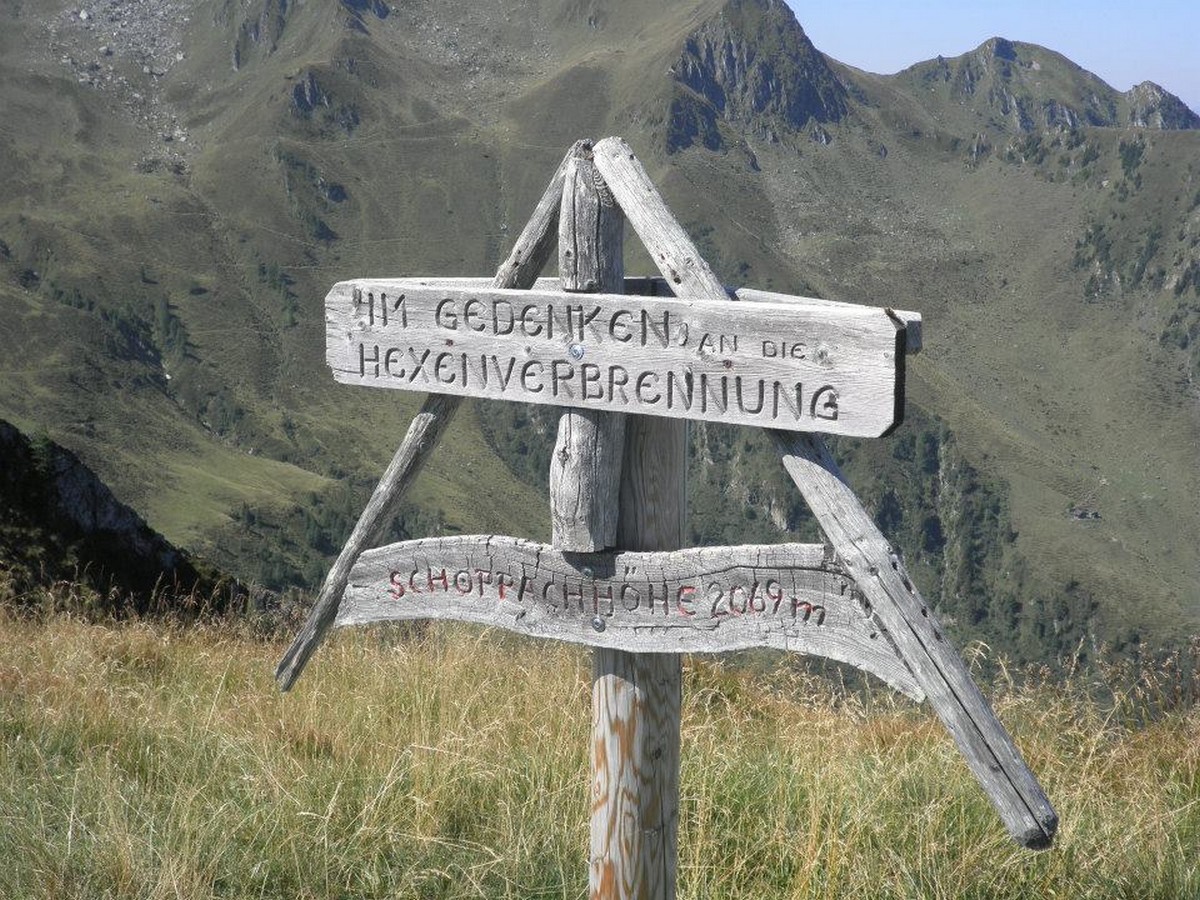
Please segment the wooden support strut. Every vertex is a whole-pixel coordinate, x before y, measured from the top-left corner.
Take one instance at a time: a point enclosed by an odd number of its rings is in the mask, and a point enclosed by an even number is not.
[[[590,552],[613,548],[616,543],[618,501],[626,417],[620,413],[574,408],[562,413],[550,465],[550,490],[552,545],[559,550]],[[568,164],[564,180],[558,234],[560,283],[564,291],[621,293],[623,285],[623,215],[606,190],[598,189],[599,177],[591,160],[591,144],[585,144]],[[569,356],[582,358],[586,351],[581,342],[568,350]]]
[[[996,808],[1012,838],[1029,849],[1049,848],[1057,828],[1058,817],[1012,740],[971,677],[960,656],[943,637],[942,630],[897,557],[847,483],[822,440],[773,430],[769,432],[782,456],[783,465],[802,492],[842,562],[926,692],[932,706],[953,737],[970,768]]]
[[[416,478],[461,402],[461,397],[431,393],[413,420],[404,438],[327,576],[305,624],[278,664],[275,676],[281,690],[288,691],[303,671],[309,659],[333,624],[352,567],[362,552],[378,543],[398,511],[399,503],[407,489]],[[554,245],[555,229],[559,216],[562,188],[568,163],[579,153],[580,141],[565,156],[506,260],[499,268],[493,282],[494,287],[527,289],[535,282]]]
[[[1049,846],[1057,827],[1057,815],[1012,741],[957,654],[942,638],[941,630],[890,547],[843,478],[822,440],[814,435],[795,435],[771,431],[787,470],[808,503],[822,529],[872,605],[873,610],[951,734],[1015,841],[1035,850]],[[685,289],[689,295],[726,300],[728,295],[670,211],[627,144],[616,137],[600,141],[594,149],[594,163],[668,283]]]

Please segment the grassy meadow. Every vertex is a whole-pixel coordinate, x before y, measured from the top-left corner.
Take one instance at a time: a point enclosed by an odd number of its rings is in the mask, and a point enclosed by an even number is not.
[[[35,619],[5,615],[0,623],[0,896],[15,898],[286,898],[583,897],[587,890],[589,656],[574,648],[448,625],[410,634],[392,629],[341,633],[325,646],[293,692],[281,696],[271,677],[287,638],[256,635],[244,624],[93,623],[61,614]],[[1200,897],[1200,711],[1171,703],[1177,675],[1170,661],[1133,681],[1118,671],[1054,681],[998,676],[987,685],[993,701],[1059,811],[1062,824],[1054,849],[1032,854],[1012,844],[939,723],[927,710],[880,691],[851,691],[772,659],[743,666],[694,657],[686,662],[678,891],[682,898]]]

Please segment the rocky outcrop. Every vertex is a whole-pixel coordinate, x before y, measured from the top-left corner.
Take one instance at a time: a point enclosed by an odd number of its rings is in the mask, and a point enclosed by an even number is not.
[[[365,34],[370,33],[366,23],[366,18],[373,15],[377,19],[386,19],[391,11],[390,6],[382,0],[341,0],[341,4],[348,14],[346,21],[347,27]]]
[[[269,55],[275,52],[287,26],[289,7],[289,0],[265,0],[259,9],[249,11],[239,28],[232,55],[232,63],[235,70],[240,69],[254,52],[258,51],[262,55]]]
[[[668,118],[667,148],[672,152],[698,143],[713,150],[725,146],[718,122],[729,123],[764,140],[778,140],[783,132],[801,132],[811,123],[835,123],[844,117],[848,109],[847,93],[820,52],[812,45],[791,10],[780,0],[733,0],[686,39],[679,58],[670,71],[678,88]]]
[[[40,585],[61,581],[84,584],[104,598],[115,598],[144,612],[156,599],[156,593],[183,594],[198,591],[206,595],[214,594],[216,581],[200,571],[189,556],[156,532],[132,509],[119,501],[99,478],[70,451],[47,439],[30,439],[10,423],[0,420],[0,568],[7,577],[3,581],[19,594]]]
[[[323,75],[320,79],[312,69],[302,72],[292,88],[289,108],[292,115],[304,120],[317,120],[319,125],[328,128],[336,128],[350,135],[360,123],[360,117],[357,107],[352,103],[336,102],[330,89],[326,87],[327,79]]]
[[[987,115],[996,125],[1026,133],[1048,130],[1071,130],[1084,126],[1183,129],[1200,127],[1200,119],[1177,97],[1148,81],[1123,94],[1055,52],[1034,45],[1018,43],[999,37],[986,41],[977,49],[954,59],[940,58],[913,66],[900,75],[936,91],[940,83],[963,104]]]
[[[314,111],[321,107],[329,107],[332,102],[315,75],[312,71],[307,71],[298,79],[293,87],[291,101],[292,111],[297,115],[304,118],[310,117]]]
[[[1200,117],[1177,97],[1153,82],[1147,81],[1136,86],[1125,94],[1129,107],[1129,124],[1139,127],[1174,130],[1200,129]]]

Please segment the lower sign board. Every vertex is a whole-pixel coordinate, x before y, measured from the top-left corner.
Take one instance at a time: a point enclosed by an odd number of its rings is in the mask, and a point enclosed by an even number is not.
[[[527,635],[634,652],[718,652],[761,647],[805,653],[844,662],[869,672],[911,697],[922,699],[925,694],[838,563],[823,545],[755,545],[660,552],[577,553],[557,551],[545,544],[502,536],[457,536],[406,541],[367,551],[354,566],[335,622],[339,626],[394,620],[433,619],[464,621],[500,627]]]
[[[845,304],[819,305],[803,301],[738,303],[611,294],[583,294],[541,289],[519,291],[467,285],[456,279],[362,279],[337,283],[326,297],[327,360],[339,382],[352,384],[769,427],[792,431],[813,431],[872,438],[891,431],[902,419],[906,322],[889,310]]]

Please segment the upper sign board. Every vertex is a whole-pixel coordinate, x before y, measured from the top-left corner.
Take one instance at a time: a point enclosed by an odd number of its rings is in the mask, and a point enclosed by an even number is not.
[[[889,310],[844,304],[816,305],[803,301],[738,303],[540,290],[516,291],[467,284],[457,279],[359,279],[337,283],[326,297],[327,360],[339,382],[419,391],[865,437],[884,435],[902,421],[905,322]]]

